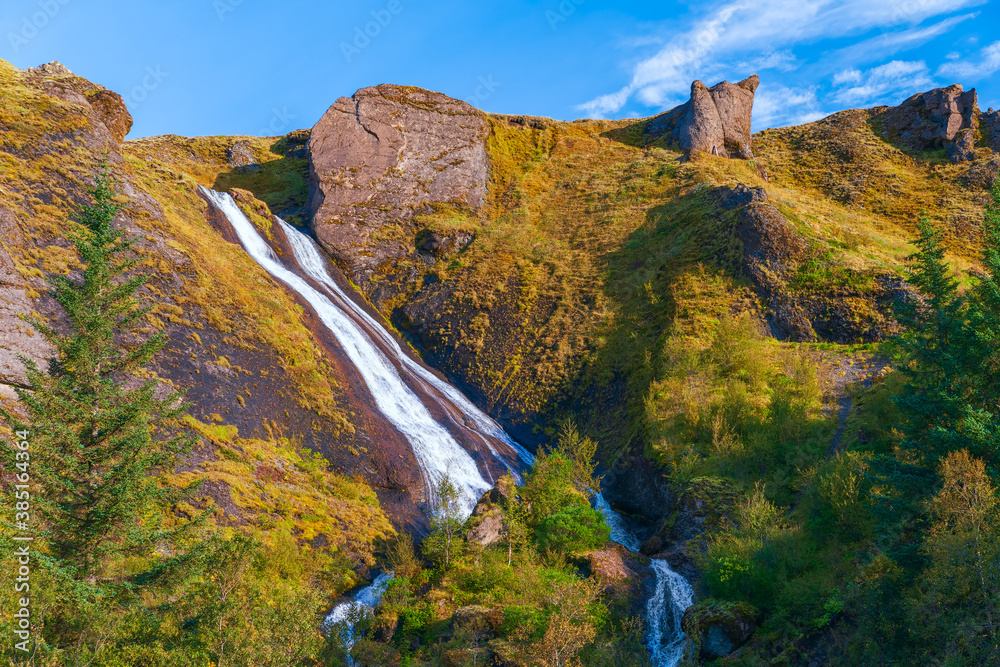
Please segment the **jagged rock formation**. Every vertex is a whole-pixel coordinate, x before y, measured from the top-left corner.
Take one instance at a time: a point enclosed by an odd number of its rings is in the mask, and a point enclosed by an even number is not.
[[[435,203],[475,209],[483,205],[487,185],[488,165],[485,142],[489,129],[483,114],[466,103],[441,94],[413,87],[383,85],[359,90],[350,98],[342,98],[332,105],[313,129],[308,145],[310,158],[310,192],[308,208],[314,229],[321,244],[347,268],[353,280],[364,287],[379,273],[387,271],[394,262],[416,252],[413,216]]]
[[[986,113],[980,114],[980,130],[984,141],[995,153],[1000,153],[1000,111],[989,108]]]
[[[70,70],[60,63],[54,61],[35,68],[29,68],[28,73],[32,75],[49,94],[62,100],[87,106],[94,111],[107,131],[117,144],[121,144],[133,125],[133,119],[121,95],[73,74]]]
[[[668,135],[682,150],[703,152],[728,157],[752,159],[751,118],[755,92],[759,84],[759,77],[755,74],[735,84],[724,81],[710,88],[700,81],[693,81],[691,88],[691,98],[687,103],[653,118],[644,129],[649,142]]]
[[[914,150],[926,150],[948,148],[952,161],[971,159],[970,155],[974,156],[975,135],[979,124],[979,110],[975,88],[965,92],[960,83],[914,95],[898,106],[890,108],[875,119],[883,125],[883,136]]]

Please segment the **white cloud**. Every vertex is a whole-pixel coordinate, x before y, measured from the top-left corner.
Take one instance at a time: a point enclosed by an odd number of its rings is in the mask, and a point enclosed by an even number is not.
[[[746,71],[758,72],[770,69],[785,72],[795,71],[800,64],[794,53],[788,50],[770,51],[764,55],[748,60],[743,61],[736,63],[735,69]]]
[[[864,71],[852,70],[850,76],[834,77],[834,84],[850,83],[854,84],[834,92],[833,99],[838,102],[849,105],[869,105],[881,102],[886,102],[903,94],[933,87],[934,83],[925,61],[893,61]]]
[[[956,60],[960,58],[961,56],[960,52],[955,51],[953,51],[946,54],[945,58],[949,60]]]
[[[862,63],[875,61],[921,45],[934,38],[949,31],[960,23],[977,17],[979,13],[974,12],[945,19],[925,27],[917,27],[887,32],[840,49],[826,56],[826,60],[834,62],[847,62]]]
[[[1000,70],[1000,41],[996,41],[981,50],[976,58],[965,60],[958,60],[942,64],[937,71],[938,76],[950,77],[954,79],[969,80],[977,80],[987,77]]]
[[[839,85],[850,82],[860,82],[862,78],[862,72],[855,68],[848,68],[850,69],[843,70],[835,74],[833,78],[833,82],[835,85]]]
[[[984,0],[898,0],[894,2],[873,2],[869,0],[736,0],[721,4],[680,30],[664,36],[665,45],[653,55],[637,63],[633,68],[631,81],[617,92],[599,97],[578,107],[594,116],[617,112],[634,96],[648,106],[662,106],[668,101],[686,99],[691,81],[716,71],[725,70],[724,63],[739,62],[740,55],[752,53],[790,53],[787,49],[799,43],[856,35],[878,28],[888,29],[898,26],[917,26],[928,18],[982,3]],[[929,27],[895,32],[875,38],[863,49],[870,52],[898,48],[927,39],[946,30],[967,17],[954,17]]]
[[[754,100],[753,127],[754,131],[764,128],[810,122],[826,116],[826,112],[820,110],[820,102],[815,88],[793,88],[763,83],[757,90]]]

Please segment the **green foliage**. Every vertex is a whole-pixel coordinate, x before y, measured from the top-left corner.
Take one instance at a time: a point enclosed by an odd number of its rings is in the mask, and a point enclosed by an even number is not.
[[[56,348],[45,372],[25,357],[29,389],[17,391],[28,418],[24,420],[4,410],[1,414],[14,431],[28,431],[32,444],[32,480],[44,491],[35,498],[36,517],[41,523],[50,565],[68,580],[81,581],[101,572],[109,560],[128,554],[143,555],[157,542],[171,535],[160,530],[154,511],[175,498],[149,474],[192,444],[191,438],[162,436],[185,407],[177,393],[156,399],[156,381],[148,381],[131,390],[125,383],[166,344],[161,335],[136,343],[133,335],[145,311],[135,294],[146,280],[140,273],[127,277],[139,261],[131,252],[135,239],[112,224],[122,207],[115,202],[114,180],[103,169],[89,192],[95,203],[81,207],[75,245],[85,266],[80,281],[62,275],[51,277],[52,295],[66,312],[68,333],[35,317],[28,320]],[[5,467],[14,470],[16,451],[7,445],[3,450]]]
[[[440,565],[446,567],[450,565],[454,550],[461,548],[462,543],[455,540],[457,530],[461,527],[460,512],[460,492],[451,480],[449,475],[445,474],[439,482],[435,490],[436,496],[431,518],[432,532],[424,541],[422,547],[424,555]]]
[[[544,551],[557,551],[571,553],[599,547],[609,540],[609,530],[601,515],[586,504],[572,504],[551,515],[545,517],[540,521],[535,530],[537,545]]]
[[[578,478],[578,467],[561,452],[539,455],[524,485],[522,496],[530,504],[529,527],[533,529],[536,542],[541,549],[567,553],[582,551],[600,546],[609,538],[609,530],[600,512],[592,508],[587,500],[587,496],[576,488],[575,482]]]

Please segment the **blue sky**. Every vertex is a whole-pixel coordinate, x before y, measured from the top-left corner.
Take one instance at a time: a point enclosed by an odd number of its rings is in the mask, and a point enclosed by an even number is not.
[[[358,0],[354,1],[174,0],[167,2],[108,0],[5,0],[0,29],[0,56],[22,68],[57,59],[77,73],[125,95],[136,121],[130,138],[160,134],[278,134],[313,125],[331,103],[361,87],[385,82],[415,85],[438,90],[491,112],[532,114],[557,118],[647,116],[685,101],[693,78],[712,84],[758,73],[761,77],[754,113],[754,129],[809,121],[844,108],[898,103],[913,93],[956,82],[979,90],[981,107],[1000,107],[1000,3],[971,0],[762,0],[755,2],[630,2],[595,0],[456,2],[421,0]]]

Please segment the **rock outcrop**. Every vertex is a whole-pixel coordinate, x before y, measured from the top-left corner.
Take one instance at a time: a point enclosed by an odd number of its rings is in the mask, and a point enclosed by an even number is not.
[[[749,604],[740,602],[735,603],[729,602],[707,601],[694,604],[686,610],[682,620],[682,627],[685,633],[694,643],[702,660],[713,660],[725,657],[747,642],[756,629],[759,612]]]
[[[644,129],[649,141],[654,141],[662,137],[668,137],[683,150],[703,152],[728,157],[748,159],[753,158],[751,131],[752,110],[755,92],[759,84],[759,76],[753,75],[736,84],[724,81],[710,88],[700,81],[693,81],[691,88],[691,98],[687,103],[650,120]]]
[[[29,295],[30,288],[26,280],[17,269],[5,244],[19,245],[24,241],[13,211],[0,206],[0,384],[24,385],[26,381],[25,370],[20,357],[22,355],[42,366],[52,351],[51,345],[27,323],[19,318],[33,312],[35,307]]]
[[[989,108],[986,113],[980,114],[980,131],[984,141],[995,153],[1000,153],[1000,110],[996,110]]]
[[[928,150],[948,148],[953,161],[968,159],[969,151],[973,149],[980,116],[975,88],[965,92],[960,83],[914,95],[898,106],[890,108],[877,117],[877,121],[883,125],[883,136],[896,141],[908,148],[915,150]]]
[[[429,204],[448,204],[467,209],[478,209],[485,201],[488,173],[486,141],[490,129],[483,114],[466,103],[420,88],[389,85],[361,89],[350,98],[342,98],[332,105],[312,130],[308,145],[310,160],[310,188],[308,209],[319,241],[346,268],[354,281],[366,289],[375,275],[388,272],[396,261],[416,253],[416,229],[412,218],[421,211],[430,211]]]
[[[40,86],[49,94],[63,100],[89,107],[114,141],[120,145],[133,125],[133,119],[121,95],[74,74],[60,63],[54,61],[35,68],[29,68],[28,73],[40,81]]]

